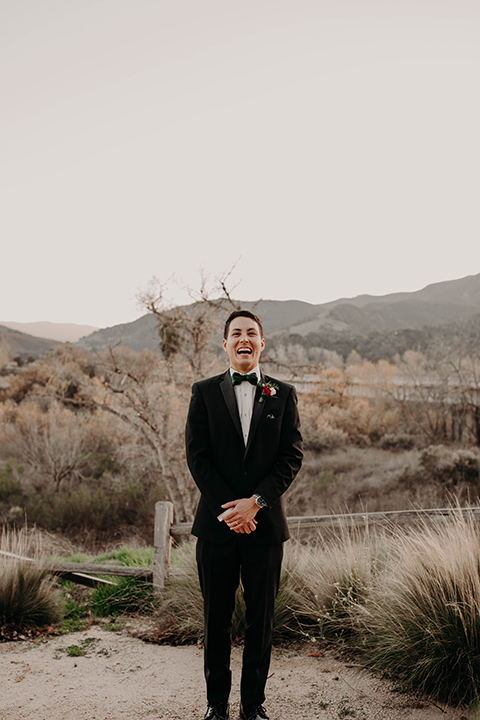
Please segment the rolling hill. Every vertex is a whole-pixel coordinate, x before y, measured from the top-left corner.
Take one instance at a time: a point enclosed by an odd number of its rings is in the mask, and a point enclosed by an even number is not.
[[[16,330],[31,336],[46,339],[55,340],[59,342],[76,342],[83,337],[90,334],[99,328],[88,325],[80,325],[73,323],[55,323],[46,321],[42,322],[30,322],[32,323],[3,321],[0,320],[0,326]]]
[[[425,332],[429,337],[442,327],[447,334],[458,325],[477,327],[480,310],[480,273],[460,279],[432,284],[416,292],[393,293],[382,296],[361,295],[353,298],[342,298],[331,302],[316,305],[297,300],[282,301],[266,300],[241,302],[243,307],[254,310],[262,319],[266,337],[272,337],[277,342],[291,337],[310,338],[322,346],[322,338],[330,340],[369,338],[381,333],[383,344],[391,333],[404,333],[405,337],[415,337],[418,346],[420,336]],[[151,315],[145,315],[135,321],[97,330],[77,341],[77,346],[90,350],[100,350],[122,344],[138,352],[146,348],[154,350],[158,347],[155,318]],[[0,346],[10,354],[15,353],[25,356],[42,354],[57,343],[52,340],[37,338],[10,328],[0,325]]]
[[[399,330],[420,330],[448,325],[480,313],[480,274],[461,279],[433,284],[415,292],[390,294],[383,296],[360,295],[354,298],[344,298],[328,303],[316,305],[296,300],[285,301],[263,300],[257,302],[245,301],[240,304],[247,309],[252,309],[261,317],[266,337],[299,335],[304,337],[311,333],[334,332],[349,335],[366,335],[373,332],[393,332]],[[118,344],[124,345],[138,351],[144,348],[155,349],[158,343],[155,330],[155,319],[147,315],[133,322],[97,331],[78,342],[78,346],[90,349],[99,349]]]
[[[0,348],[8,358],[12,359],[18,357],[23,359],[40,357],[48,352],[52,348],[61,344],[57,341],[44,338],[38,338],[11,328],[0,325]]]

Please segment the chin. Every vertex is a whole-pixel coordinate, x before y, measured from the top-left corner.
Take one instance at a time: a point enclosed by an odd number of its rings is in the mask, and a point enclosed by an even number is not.
[[[238,371],[242,373],[242,374],[246,374],[253,370],[256,366],[256,363],[247,362],[249,363],[241,362],[237,362],[236,365],[238,369]]]

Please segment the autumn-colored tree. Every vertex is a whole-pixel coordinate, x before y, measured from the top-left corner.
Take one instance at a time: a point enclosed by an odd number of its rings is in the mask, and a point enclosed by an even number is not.
[[[314,449],[320,449],[348,443],[370,443],[393,431],[398,423],[398,413],[384,394],[384,381],[388,375],[386,367],[370,363],[360,363],[343,371],[337,368],[318,367],[315,374],[316,380],[308,391],[300,394],[300,405],[302,417],[302,427],[307,445]]]

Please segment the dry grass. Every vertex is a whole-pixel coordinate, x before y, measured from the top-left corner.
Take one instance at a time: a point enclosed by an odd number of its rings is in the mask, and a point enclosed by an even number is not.
[[[60,598],[54,587],[55,581],[46,571],[39,562],[32,563],[0,554],[0,636],[9,637],[25,630],[52,625],[60,619],[62,611]],[[24,531],[7,531],[3,530],[0,539],[0,550],[17,555],[39,559],[39,545]]]
[[[479,700],[478,681],[480,674],[480,531],[475,519],[456,513],[440,525],[424,524],[416,530],[397,534],[393,546],[388,568],[378,579],[365,606],[364,624],[367,649],[367,666],[387,672],[392,676],[443,701],[458,704],[475,702]]]
[[[448,506],[453,498],[457,498],[464,504],[474,503],[478,494],[476,484],[465,482],[454,485],[432,475],[427,476],[422,465],[422,453],[418,450],[399,450],[394,452],[376,447],[362,448],[347,446],[341,449],[319,453],[307,452],[299,476],[286,496],[287,515],[317,515],[335,513],[385,511],[418,508],[443,507]]]
[[[480,674],[480,529],[472,516],[464,516],[454,507],[449,517],[435,524],[419,521],[415,529],[361,530],[346,525],[335,535],[317,537],[315,544],[304,545],[293,541],[287,544],[283,574],[275,611],[275,632],[277,640],[303,637],[327,641],[357,654],[367,667],[386,673],[404,686],[424,692],[434,699],[456,704],[474,704],[479,701],[478,678]],[[196,572],[194,543],[186,543],[174,551],[173,564],[181,573],[174,576],[156,612],[157,633],[151,640],[170,643],[201,642],[203,633],[203,604]],[[1,558],[0,623],[5,627],[26,627],[54,622],[58,615],[58,606],[50,581],[41,569]],[[38,539],[25,534],[3,532],[1,547],[17,554],[34,556],[39,548]],[[233,638],[243,636],[244,610],[242,595],[239,591],[233,623]]]
[[[289,544],[284,567],[284,576],[288,606],[290,610],[289,624],[311,639],[321,638],[345,641],[355,646],[359,631],[358,620],[358,607],[363,605],[369,596],[377,574],[381,571],[386,560],[387,537],[371,533],[368,528],[360,531],[345,524],[336,536],[332,536],[328,541],[306,546],[295,542]]]
[[[405,686],[425,693],[434,699],[455,704],[474,704],[479,700],[478,681],[480,674],[480,530],[473,518],[464,516],[452,509],[450,517],[437,524],[418,523],[416,529],[358,530],[347,525],[338,534],[309,545],[291,542],[287,546],[281,586],[276,605],[275,628],[277,640],[289,639],[293,636],[332,642],[338,647],[356,653],[365,666],[385,673]],[[202,601],[195,570],[194,547],[192,542],[180,548],[174,563],[183,568],[184,574],[172,582],[159,615],[159,640],[179,642],[201,641],[203,629]],[[239,594],[234,620],[234,637],[242,635],[243,603]]]

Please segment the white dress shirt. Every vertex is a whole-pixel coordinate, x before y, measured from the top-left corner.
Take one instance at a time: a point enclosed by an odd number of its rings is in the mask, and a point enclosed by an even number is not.
[[[241,383],[234,386],[234,390],[236,398],[241,424],[244,442],[245,446],[246,446],[248,438],[253,411],[256,387],[247,381]],[[259,382],[261,378],[260,371],[258,364],[249,374],[256,373]],[[230,373],[232,376],[235,371],[230,367]]]

